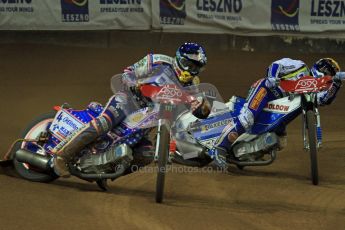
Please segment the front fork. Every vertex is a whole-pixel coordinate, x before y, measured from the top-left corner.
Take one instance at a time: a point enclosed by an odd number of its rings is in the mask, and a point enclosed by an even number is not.
[[[314,113],[316,117],[316,121],[317,135],[316,133],[317,139],[317,148],[321,148],[322,144],[322,131],[320,118],[320,114],[318,108],[315,106],[314,106],[317,102],[316,98],[316,94],[312,93],[314,94],[305,94],[304,97],[303,103],[306,105],[312,105]],[[303,138],[304,148],[307,152],[309,149],[309,143],[307,137],[307,125],[306,114],[307,108],[310,108],[310,106],[302,106],[302,123],[303,127],[302,132]]]
[[[154,162],[157,163],[158,161],[159,155],[158,157],[159,152],[159,148],[161,135],[161,128],[163,121],[162,123],[162,119],[159,119],[158,122],[157,132],[156,141],[156,145],[154,158]]]
[[[159,119],[158,122],[157,132],[156,143],[155,153],[154,158],[154,162],[157,163],[159,158],[159,149],[161,134],[161,129],[162,125],[168,125],[166,124],[165,124],[163,119]],[[168,164],[171,164],[172,160],[172,154],[174,154],[176,150],[176,142],[172,140],[171,140],[169,145],[169,149]]]

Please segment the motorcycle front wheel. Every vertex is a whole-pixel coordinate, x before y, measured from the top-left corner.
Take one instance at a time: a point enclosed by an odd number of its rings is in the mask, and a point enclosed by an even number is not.
[[[156,190],[155,199],[157,203],[162,203],[164,194],[164,188],[165,180],[166,168],[168,159],[169,151],[170,133],[168,129],[165,125],[162,125],[158,134],[160,138],[159,137],[159,142],[155,144],[159,144],[158,149],[158,171],[156,185]]]
[[[316,119],[315,114],[313,110],[308,110],[306,114],[307,126],[308,130],[309,148],[310,157],[311,169],[311,177],[313,185],[318,185],[319,181],[318,171],[317,152],[316,125]]]

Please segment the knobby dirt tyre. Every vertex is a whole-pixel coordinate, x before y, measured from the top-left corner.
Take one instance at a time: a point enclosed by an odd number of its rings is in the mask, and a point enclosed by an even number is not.
[[[312,182],[314,185],[318,185],[319,181],[318,170],[317,149],[316,126],[316,119],[315,114],[312,110],[308,110],[307,113],[307,125],[308,129],[309,149],[310,156],[311,170],[311,176]]]
[[[166,126],[162,124],[160,131],[160,138],[158,152],[158,171],[156,185],[156,190],[155,199],[157,203],[162,203],[164,194],[164,188],[165,180],[166,168],[168,159],[169,151],[170,133]]]
[[[54,174],[49,174],[38,171],[40,170],[35,170],[29,167],[23,163],[18,161],[15,157],[15,152],[21,148],[21,143],[17,143],[13,148],[11,152],[12,152],[13,160],[13,164],[16,171],[21,177],[30,181],[37,182],[50,182],[58,178],[58,176]],[[35,127],[41,123],[48,122],[52,121],[55,116],[56,112],[54,110],[53,112],[47,113],[40,116],[30,123],[22,133],[21,138],[27,138],[27,135],[35,129]]]

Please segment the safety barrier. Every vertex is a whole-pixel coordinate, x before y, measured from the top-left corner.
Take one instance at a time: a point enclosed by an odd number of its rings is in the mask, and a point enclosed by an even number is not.
[[[217,34],[274,35],[284,35],[332,38],[344,38],[345,26],[345,0],[334,0],[330,1],[320,0],[209,0],[94,0],[61,0],[57,1],[23,0],[0,0],[0,30],[148,30],[170,32],[204,33]]]

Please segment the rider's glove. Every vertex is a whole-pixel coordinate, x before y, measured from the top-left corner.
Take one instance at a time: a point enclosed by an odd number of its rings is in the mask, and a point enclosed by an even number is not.
[[[197,99],[191,102],[191,106],[192,114],[198,118],[200,119],[204,119],[207,118],[210,112],[211,107],[209,102],[205,99],[201,97],[198,97]]]
[[[200,106],[201,108],[201,106],[203,102],[204,101],[202,97],[199,97],[197,98],[191,102],[191,108],[192,112],[195,112]]]
[[[141,96],[140,85],[136,85],[134,86],[130,86],[129,88],[133,95],[139,97]]]
[[[131,92],[133,97],[137,103],[138,103],[140,107],[144,107],[148,106],[148,105],[151,101],[151,99],[146,97],[142,95],[141,88],[142,85],[138,83],[134,86],[129,87],[129,91]]]
[[[267,77],[266,80],[265,84],[267,88],[274,88],[278,86],[280,82],[280,79],[276,77]]]

